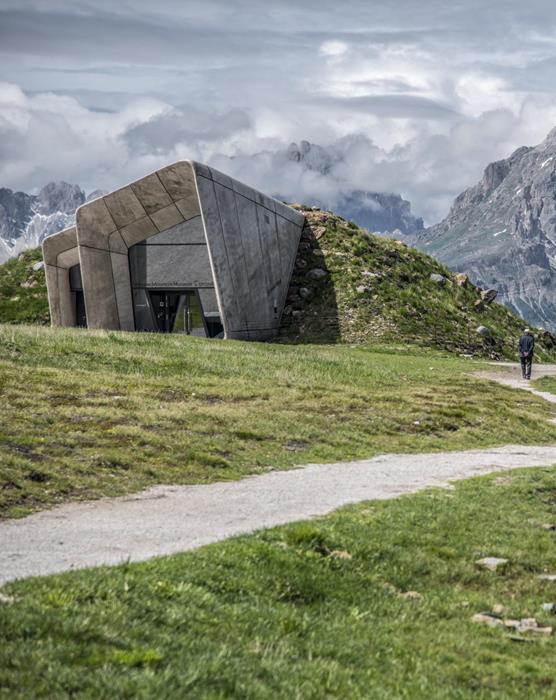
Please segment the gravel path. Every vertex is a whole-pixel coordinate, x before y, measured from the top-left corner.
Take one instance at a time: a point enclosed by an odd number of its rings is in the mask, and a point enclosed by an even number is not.
[[[452,480],[518,467],[556,464],[556,446],[507,446],[502,448],[433,454],[387,455],[356,462],[314,465],[288,471],[277,471],[239,481],[197,486],[157,486],[135,496],[69,504],[22,519],[0,523],[0,584],[13,579],[105,564],[115,564],[128,560],[137,561],[188,550],[238,534],[327,513],[343,505],[369,499],[386,499],[432,486],[445,486]]]
[[[312,464],[288,471],[277,471],[239,481],[195,486],[157,486],[133,496],[82,503],[71,503],[24,518],[0,522],[0,585],[14,579],[100,565],[142,560],[192,549],[239,534],[328,513],[341,506],[370,499],[386,499],[432,486],[446,486],[450,481],[507,469],[550,465],[556,463],[556,446],[506,446],[501,448],[430,454],[393,454],[360,461],[329,464]],[[518,378],[517,365],[506,364],[494,372],[481,372],[480,376],[512,387],[526,389],[556,404],[556,396],[535,390]],[[536,375],[556,374],[556,365],[545,365],[536,368]]]
[[[529,381],[521,378],[521,366],[517,363],[492,362],[491,364],[499,367],[499,370],[491,372],[477,372],[474,376],[494,381],[513,388],[525,390],[551,403],[556,403],[556,395],[538,390],[532,387]],[[556,376],[556,365],[550,364],[537,365],[533,364],[532,379],[537,379],[544,376]]]

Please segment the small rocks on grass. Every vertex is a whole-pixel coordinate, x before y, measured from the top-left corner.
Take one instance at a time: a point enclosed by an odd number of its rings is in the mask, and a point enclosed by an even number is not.
[[[35,272],[40,270],[44,268],[44,261],[40,261],[33,264],[32,268]]]
[[[472,622],[487,624],[492,627],[504,625],[503,621],[498,617],[487,613],[478,613],[472,616]]]
[[[502,614],[504,610],[504,606],[501,604],[494,604],[492,608],[492,612],[497,615],[501,615]]]
[[[492,627],[503,627],[510,630],[514,630],[520,633],[530,633],[538,635],[549,636],[552,634],[553,628],[549,626],[543,627],[539,626],[535,618],[524,618],[520,620],[512,619],[502,619],[495,615],[487,613],[478,613],[472,616],[472,621],[478,623],[486,624]]]
[[[433,283],[434,282],[440,286],[445,286],[447,279],[444,275],[437,273],[431,273],[430,275],[430,279]]]
[[[360,294],[364,294],[370,292],[371,290],[370,288],[364,285],[359,285],[356,287],[356,291]]]
[[[549,626],[545,627],[540,627],[537,622],[535,618],[525,618],[521,619],[517,628],[519,632],[524,633],[528,632],[532,633],[537,634],[548,636],[552,634],[552,627]]]
[[[284,445],[284,449],[288,450],[289,451],[298,451],[306,449],[307,445],[308,444],[302,441],[290,441]]]
[[[301,287],[299,290],[299,296],[304,299],[308,299],[309,298],[313,295],[313,291],[309,288],[305,287]]]
[[[363,270],[361,273],[362,276],[372,278],[381,278],[383,274],[374,272],[367,270]]]
[[[420,593],[416,591],[411,590],[409,591],[403,592],[399,594],[401,598],[408,600],[412,600],[419,601],[423,599],[423,595]]]
[[[543,523],[541,527],[545,530],[552,531],[556,530],[556,525],[552,523]]]
[[[319,280],[317,279],[322,279],[328,275],[327,271],[321,268],[314,268],[310,270],[309,270],[307,274],[308,278]]]
[[[491,336],[491,332],[489,328],[483,325],[479,325],[476,330],[477,334],[483,337],[489,337]]]
[[[543,574],[538,576],[538,579],[543,581],[552,582],[556,582],[556,574]]]
[[[0,593],[0,605],[10,605],[16,602],[16,601],[15,597],[2,593]]]
[[[494,557],[485,557],[474,562],[479,566],[493,572],[499,569],[504,567],[508,562],[508,560],[504,558]]]
[[[544,603],[541,605],[541,609],[545,612],[554,613],[556,612],[556,604],[552,602],[548,603]]]
[[[343,550],[335,550],[331,552],[329,556],[338,559],[348,560],[352,559],[352,555],[347,551]]]

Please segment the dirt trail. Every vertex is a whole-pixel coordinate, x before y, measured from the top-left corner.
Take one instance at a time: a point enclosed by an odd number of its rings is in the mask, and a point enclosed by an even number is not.
[[[450,481],[507,469],[550,465],[556,463],[556,446],[517,446],[491,449],[429,454],[391,454],[360,461],[329,464],[312,464],[289,471],[277,471],[239,481],[192,486],[157,486],[134,496],[65,505],[21,519],[0,522],[0,584],[14,579],[100,565],[142,560],[192,549],[239,534],[328,513],[342,505],[373,499],[387,499],[433,486],[446,486]],[[530,390],[556,404],[556,396],[533,390],[529,385],[516,378],[515,366],[505,365],[513,375],[501,371],[483,372],[481,376],[512,387]],[[556,365],[536,368],[537,374],[556,374]]]
[[[518,389],[523,389],[551,403],[556,403],[556,395],[533,388],[530,381],[521,378],[521,369],[519,363],[492,362],[491,364],[500,368],[490,372],[487,371],[475,373],[475,376],[497,382],[506,386]],[[556,365],[550,364],[544,364],[542,365],[533,365],[532,380],[545,376],[556,376]]]

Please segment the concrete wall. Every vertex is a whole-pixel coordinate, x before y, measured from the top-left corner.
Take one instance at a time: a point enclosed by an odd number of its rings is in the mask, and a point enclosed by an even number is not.
[[[143,274],[143,286],[199,288],[205,311],[219,312],[227,338],[262,339],[272,337],[278,330],[304,220],[302,214],[265,195],[199,163],[180,161],[80,207],[76,215],[77,240],[88,326],[92,328],[134,330],[131,267],[135,286]],[[59,296],[60,284],[51,274],[47,279],[50,294],[52,279],[52,298]],[[45,241],[53,241],[63,234],[56,234]],[[142,244],[132,251],[130,260],[129,249],[137,244]],[[54,250],[56,243],[46,244]]]
[[[304,221],[303,214],[213,169],[194,162],[199,198],[218,295],[225,336],[231,338],[260,340],[272,337],[278,331]]]
[[[70,288],[69,269],[79,263],[76,227],[71,227],[45,239],[42,245],[51,321],[52,326],[74,326],[76,321],[74,297]]]

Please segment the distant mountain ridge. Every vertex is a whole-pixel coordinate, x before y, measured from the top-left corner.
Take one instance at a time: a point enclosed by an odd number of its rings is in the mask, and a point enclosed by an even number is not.
[[[100,191],[92,192],[87,198],[80,186],[62,182],[50,182],[41,189],[37,195],[32,195],[22,192],[15,192],[7,188],[0,188],[0,262],[31,248],[37,247],[47,235],[72,225],[75,217],[75,210],[86,201],[101,195]]]
[[[500,300],[533,324],[556,330],[556,129],[553,129],[542,143],[534,147],[521,147],[507,158],[487,165],[481,182],[459,194],[445,220],[409,238],[412,244],[436,258],[453,269],[467,272],[478,285],[498,288]]]

